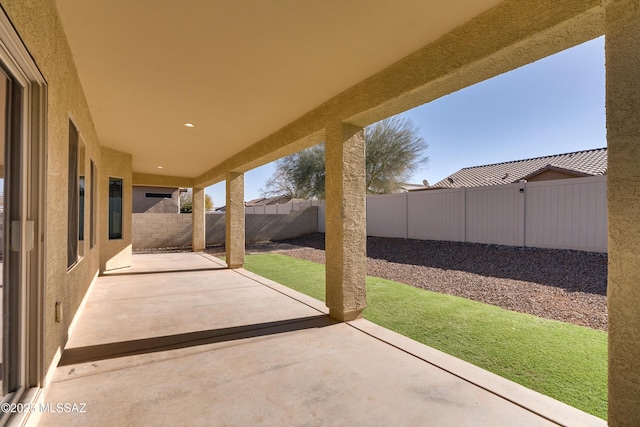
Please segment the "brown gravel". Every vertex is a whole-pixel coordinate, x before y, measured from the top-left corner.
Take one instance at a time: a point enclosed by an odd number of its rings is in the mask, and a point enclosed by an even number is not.
[[[607,329],[606,289],[607,285],[607,255],[577,251],[548,249],[526,248],[452,242],[412,240],[369,237],[367,241],[367,274],[407,284],[432,291],[458,296],[541,317],[603,330]],[[294,257],[324,264],[324,234],[315,234],[300,238],[284,241],[277,244],[261,244],[247,249],[261,251],[273,249]],[[296,249],[288,245],[303,247]]]

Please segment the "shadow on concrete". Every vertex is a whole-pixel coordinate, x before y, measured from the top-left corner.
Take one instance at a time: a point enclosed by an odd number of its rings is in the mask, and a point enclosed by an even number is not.
[[[102,275],[106,276],[123,276],[146,275],[156,274],[175,273],[202,272],[205,271],[217,271],[227,269],[223,265],[218,267],[196,268],[183,269],[161,270],[135,271],[123,271],[107,272]]]
[[[232,327],[156,337],[66,349],[63,353],[58,366],[66,366],[75,364],[164,351],[237,340],[278,334],[308,329],[322,328],[340,323],[326,315],[319,315],[292,319]]]

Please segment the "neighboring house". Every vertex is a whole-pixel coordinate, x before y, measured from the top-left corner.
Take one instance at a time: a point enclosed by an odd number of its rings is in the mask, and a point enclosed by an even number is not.
[[[259,198],[255,199],[245,202],[245,207],[264,206],[269,205],[282,204],[286,204],[292,200],[290,197],[281,195],[282,196],[277,196],[266,198]]]
[[[607,175],[607,148],[600,148],[581,151],[507,162],[464,168],[425,189],[429,190],[446,188],[476,187],[481,186],[507,184],[518,182],[522,180],[529,181],[538,181],[581,177]]]
[[[281,195],[282,196],[277,196],[265,198],[265,197],[253,199],[245,202],[245,207],[267,206],[271,205],[282,204],[286,204],[292,201],[298,201],[302,199],[293,199],[287,196]],[[217,212],[226,212],[226,206],[222,206],[214,210]]]
[[[133,186],[132,195],[132,213],[180,213],[180,189],[176,187],[159,187]]]
[[[423,184],[405,183],[401,183],[399,189],[395,192],[399,193],[411,191],[420,190],[424,189],[427,186]]]

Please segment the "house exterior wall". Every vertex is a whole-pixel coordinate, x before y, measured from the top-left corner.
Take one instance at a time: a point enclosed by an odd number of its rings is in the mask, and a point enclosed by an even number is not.
[[[99,236],[97,245],[91,249],[86,245],[83,257],[71,268],[67,270],[67,232],[68,214],[67,210],[69,121],[72,117],[85,144],[85,157],[94,161],[100,171],[104,166],[101,149],[85,97],[77,73],[73,58],[67,43],[54,1],[44,1],[2,0],[2,6],[18,32],[47,83],[46,128],[46,170],[45,191],[47,200],[44,241],[46,249],[45,266],[44,313],[44,360],[45,370],[54,367],[69,336],[74,317],[92,281],[98,273],[100,261]],[[55,322],[55,302],[61,303],[63,316],[59,323]],[[104,197],[104,192],[98,189],[98,198]]]
[[[131,218],[132,206],[132,158],[130,154],[107,148],[102,146],[102,166],[98,172],[102,197],[99,198],[99,209],[101,213],[99,232],[101,236],[100,251],[100,271],[114,270],[131,266],[132,260],[132,222]],[[122,239],[109,239],[108,209],[109,203],[109,178],[118,178],[123,180],[123,190],[122,209],[123,213],[122,224]]]
[[[539,174],[527,179],[528,182],[532,182],[549,180],[566,179],[575,178],[577,176],[566,173],[560,171],[548,170]]]
[[[609,270],[610,354],[610,425],[640,425],[639,385],[640,371],[637,366],[640,355],[640,315],[637,309],[640,298],[637,283],[640,266],[637,260],[640,250],[637,188],[639,184],[637,171],[639,131],[637,114],[640,96],[637,70],[640,63],[638,56],[639,4],[637,0],[581,0],[551,1],[508,1],[394,65],[336,96],[316,110],[300,113],[299,119],[198,177],[195,184],[205,186],[223,179],[226,173],[233,170],[247,170],[322,140],[327,125],[344,121],[363,126],[556,52],[601,34],[603,9],[607,8],[607,122],[611,169],[608,191],[610,213],[609,236],[611,249]],[[121,173],[130,183],[130,156],[101,149],[71,54],[53,0],[2,0],[2,5],[47,81],[47,121],[46,125],[47,205],[44,241],[46,248],[45,329],[44,333],[45,363],[53,366],[67,340],[73,317],[101,264],[127,265],[127,237],[120,242],[104,242],[104,229],[99,233],[97,246],[85,252],[84,256],[71,270],[66,268],[66,257],[68,122],[72,116],[86,145],[86,155],[96,162],[101,180],[110,174]],[[61,302],[65,314],[60,324],[53,321],[55,302]],[[107,197],[102,181],[98,191],[100,201]],[[100,206],[99,224],[105,225],[104,208]],[[131,200],[130,184],[125,185],[125,200]],[[125,165],[112,164],[116,160],[125,160]]]
[[[132,213],[179,213],[179,188],[163,187],[154,187],[134,186],[132,190],[133,197],[132,208]],[[171,194],[171,198],[160,198],[148,197],[149,193],[154,194]]]
[[[334,97],[241,152],[195,178],[195,185],[206,186],[222,181],[229,170],[246,171],[323,141],[328,124],[343,121],[354,125],[365,126],[423,104],[489,78],[514,69],[599,36],[603,34],[603,19],[602,0],[565,0],[561,2],[532,0],[506,1],[454,30],[446,35]]]

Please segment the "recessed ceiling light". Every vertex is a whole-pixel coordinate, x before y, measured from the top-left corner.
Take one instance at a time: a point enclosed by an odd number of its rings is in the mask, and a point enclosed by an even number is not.
[[[185,123],[184,126],[190,128],[196,127],[195,126],[195,125],[191,123]]]
[[[163,169],[163,166],[157,166],[158,169]]]

